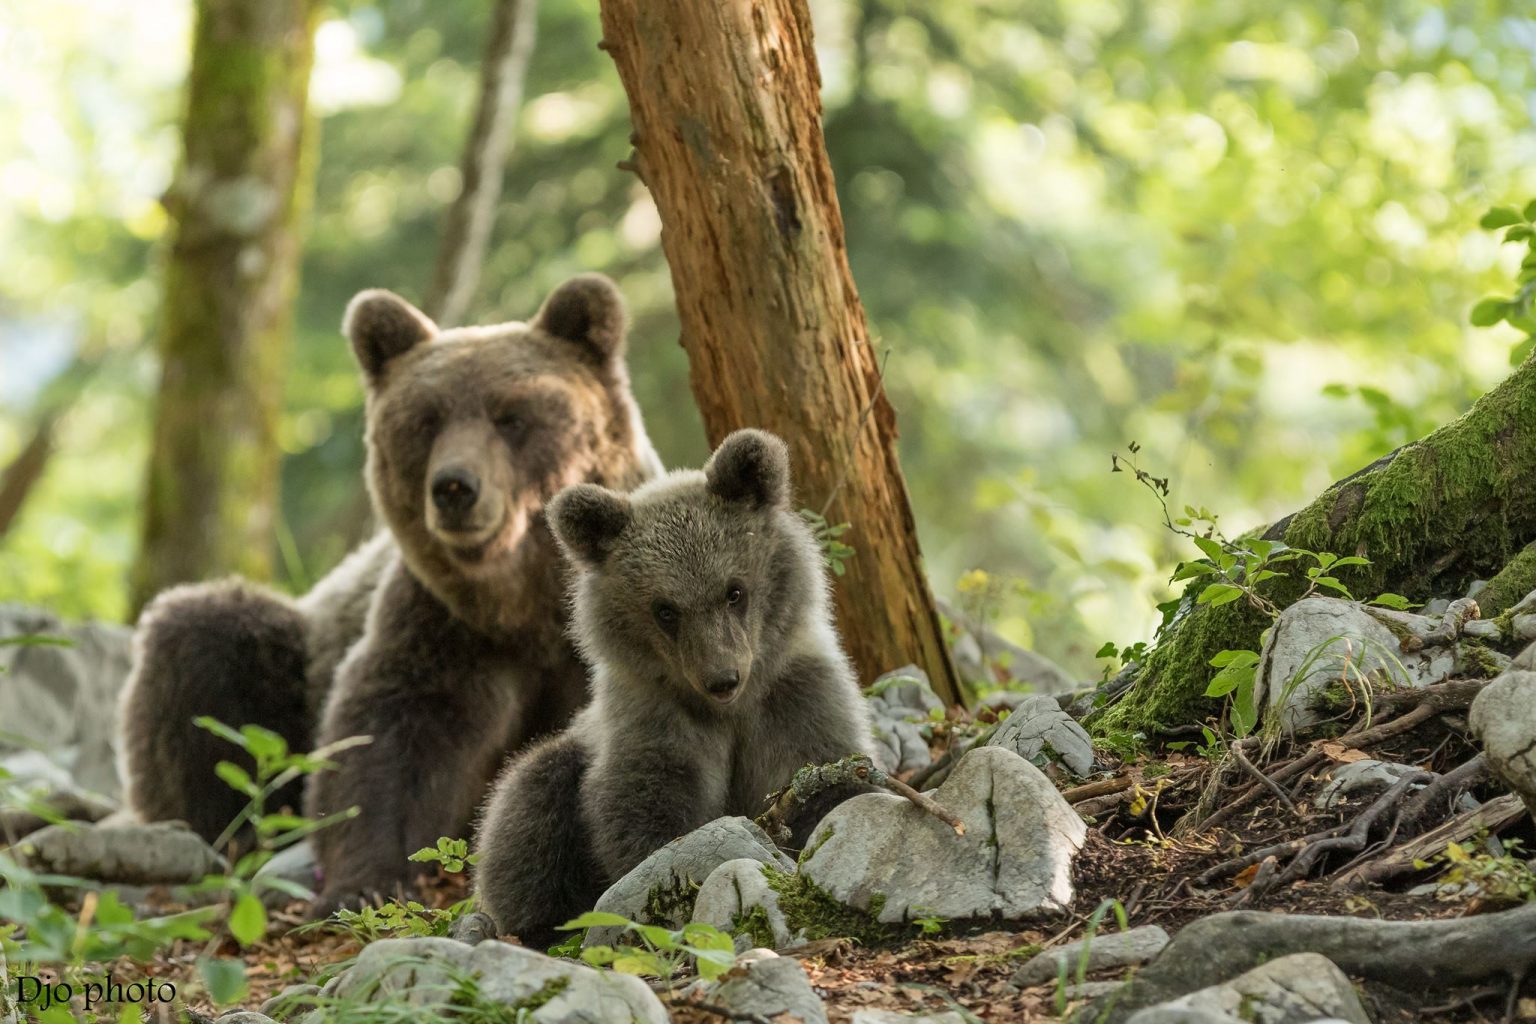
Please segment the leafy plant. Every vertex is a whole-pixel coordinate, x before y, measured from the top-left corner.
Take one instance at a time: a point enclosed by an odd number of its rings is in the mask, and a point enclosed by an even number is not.
[[[1531,352],[1536,343],[1536,200],[1532,200],[1521,211],[1511,206],[1493,207],[1480,219],[1480,226],[1490,230],[1504,230],[1503,241],[1507,243],[1523,243],[1526,248],[1517,276],[1517,288],[1512,297],[1487,297],[1477,303],[1470,312],[1470,322],[1475,326],[1491,326],[1504,321],[1528,335],[1511,350],[1510,363],[1518,366]]]
[[[823,513],[807,508],[801,508],[800,514],[810,526],[827,564],[835,576],[842,577],[846,571],[846,564],[856,553],[854,549],[840,539],[851,529],[851,524],[847,522],[833,524],[828,521]]]
[[[1477,846],[1470,848],[1458,842],[1450,842],[1444,851],[1430,861],[1416,861],[1415,866],[1422,869],[1438,865],[1445,866],[1440,880],[1449,885],[1465,889],[1482,898],[1500,902],[1536,902],[1536,871],[1528,860],[1519,855],[1523,844],[1517,839],[1502,840],[1502,855],[1495,855],[1486,849],[1487,835],[1485,831],[1478,838]]]
[[[466,840],[446,837],[440,837],[435,846],[422,849],[410,855],[409,861],[423,863],[438,862],[444,871],[457,874],[463,872],[466,865],[473,866],[479,862],[479,854],[469,854]]]
[[[591,911],[561,926],[561,930],[583,930],[595,927],[615,927],[639,941],[637,946],[590,946],[581,950],[580,958],[592,966],[606,966],[618,972],[658,978],[670,987],[677,973],[691,961],[702,979],[711,980],[730,970],[736,962],[734,942],[731,936],[710,925],[694,922],[674,931],[661,926],[640,924],[617,914]]]
[[[364,945],[383,938],[424,937],[440,937],[448,934],[453,923],[473,909],[474,901],[471,896],[442,909],[428,908],[420,902],[392,900],[377,906],[365,906],[358,910],[339,909],[328,920],[318,924],[349,935]]]

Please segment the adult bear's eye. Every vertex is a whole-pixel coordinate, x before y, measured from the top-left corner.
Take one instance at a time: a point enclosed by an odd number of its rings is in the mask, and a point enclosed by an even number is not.
[[[739,584],[733,583],[728,586],[726,593],[726,601],[729,606],[738,607],[743,604],[746,596],[743,587]]]
[[[511,441],[519,440],[524,433],[525,423],[524,419],[517,413],[505,413],[498,416],[494,421],[496,427],[503,437]]]

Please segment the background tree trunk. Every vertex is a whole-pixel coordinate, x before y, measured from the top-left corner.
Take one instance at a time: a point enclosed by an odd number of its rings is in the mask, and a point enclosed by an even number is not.
[[[447,213],[432,286],[423,309],[442,327],[461,324],[479,280],[502,189],[505,166],[512,147],[514,126],[520,109],[528,65],[533,53],[537,19],[537,0],[499,0],[494,8],[481,73],[481,88],[475,117],[461,161],[461,191]]]
[[[276,437],[298,265],[299,225],[307,208],[312,181],[305,148],[313,126],[305,113],[317,0],[199,0],[184,128],[184,153],[176,182],[165,201],[174,221],[159,331],[162,368],[146,494],[142,543],[132,580],[131,601],[135,614],[154,593],[171,584],[232,571],[261,579],[270,573],[280,454]]]
[[[1462,593],[1474,579],[1494,579],[1486,593],[1486,616],[1497,614],[1536,587],[1536,560],[1528,546],[1536,539],[1536,361],[1529,359],[1458,419],[1335,484],[1305,508],[1271,525],[1263,536],[1306,550],[1368,557],[1372,564],[1343,571],[1340,577],[1358,599],[1368,601],[1387,591],[1418,600]],[[1209,659],[1224,649],[1258,649],[1259,637],[1271,620],[1241,600],[1217,607],[1192,603],[1206,581],[1198,577],[1171,623],[1121,699],[1096,716],[1096,728],[1154,732],[1199,721],[1218,706],[1202,696],[1214,672]],[[1301,585],[1289,577],[1262,584],[1259,590],[1282,608],[1299,596]]]
[[[791,447],[801,501],[833,523],[851,523],[845,540],[856,550],[837,586],[837,608],[845,642],[863,678],[913,661],[927,670],[941,697],[954,702],[961,695],[925,576],[903,477],[897,460],[894,413],[883,392],[879,365],[847,262],[841,216],[821,128],[820,82],[806,0],[700,3],[683,0],[601,0],[604,45],[615,61],[629,99],[635,132],[636,168],[655,196],[692,374],[692,387],[713,445],[732,429],[751,425],[778,432]]]

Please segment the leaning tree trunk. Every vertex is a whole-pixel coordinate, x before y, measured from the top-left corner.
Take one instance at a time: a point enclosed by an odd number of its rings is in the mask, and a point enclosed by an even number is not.
[[[1484,616],[1496,615],[1536,587],[1536,557],[1527,546],[1536,541],[1536,359],[1530,359],[1458,419],[1335,484],[1305,508],[1273,524],[1263,536],[1306,550],[1368,557],[1372,563],[1341,578],[1364,601],[1390,591],[1417,600],[1460,592],[1474,579],[1493,579],[1479,600]],[[1095,717],[1096,728],[1152,731],[1196,722],[1216,706],[1202,696],[1214,671],[1209,660],[1224,649],[1255,649],[1270,620],[1241,601],[1215,607],[1191,603],[1203,581],[1197,578],[1173,624],[1168,628],[1121,699]],[[1281,607],[1298,597],[1299,584],[1287,577],[1270,581],[1259,588]]]
[[[269,575],[280,454],[276,436],[298,266],[298,228],[310,194],[305,146],[312,127],[305,111],[317,0],[199,0],[183,132],[184,153],[176,182],[165,200],[174,222],[159,328],[162,375],[155,417],[141,548],[131,583],[135,610],[166,585],[235,570],[258,579]]]
[[[528,68],[533,51],[537,17],[537,0],[499,0],[494,9],[482,64],[480,92],[474,121],[461,160],[461,191],[446,215],[432,286],[423,308],[441,327],[461,324],[478,282],[490,238]]]
[[[613,56],[628,96],[635,130],[636,169],[655,197],[692,373],[692,386],[712,444],[739,426],[767,427],[788,441],[803,502],[835,523],[852,524],[846,539],[855,550],[837,587],[837,604],[844,640],[863,677],[912,661],[926,669],[942,698],[956,701],[960,692],[926,580],[896,449],[895,415],[883,392],[880,367],[847,262],[843,226],[822,133],[818,73],[806,0],[700,3],[683,0],[601,0],[604,48]]]

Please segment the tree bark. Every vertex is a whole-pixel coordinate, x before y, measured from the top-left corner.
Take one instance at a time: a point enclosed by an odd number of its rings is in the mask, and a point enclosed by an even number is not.
[[[1503,603],[1528,580],[1536,588],[1536,567],[1526,546],[1536,540],[1536,374],[1536,360],[1529,359],[1461,417],[1333,485],[1307,507],[1272,524],[1263,536],[1303,550],[1368,557],[1372,564],[1341,573],[1342,580],[1358,599],[1369,600],[1386,591],[1418,600],[1462,593],[1473,580],[1502,577],[1493,600]],[[1186,594],[1179,611],[1121,699],[1093,717],[1095,728],[1156,731],[1197,721],[1217,706],[1202,696],[1214,671],[1209,659],[1224,649],[1258,649],[1259,637],[1271,620],[1241,600],[1217,607],[1193,603],[1206,581],[1198,577]],[[1297,572],[1257,588],[1282,608],[1301,593]]]
[[[280,454],[276,436],[298,266],[299,229],[313,184],[306,152],[313,127],[305,111],[318,0],[199,0],[183,132],[184,157],[166,203],[174,223],[158,334],[162,366],[147,484],[141,548],[132,578],[131,599],[135,611],[159,590],[171,584],[234,571],[259,579],[270,573]]]
[[[494,9],[482,67],[480,92],[475,118],[461,161],[461,190],[447,213],[433,280],[424,309],[441,327],[460,325],[477,287],[502,190],[505,166],[513,143],[513,131],[522,100],[527,69],[533,52],[537,18],[537,0],[499,0]]]
[[[684,0],[601,0],[604,41],[627,91],[636,135],[634,167],[654,195],[663,226],[662,243],[671,271],[694,390],[712,446],[732,429],[751,425],[775,431],[790,445],[801,500],[832,522],[852,524],[845,540],[856,550],[837,586],[836,601],[844,641],[863,678],[912,662],[926,669],[940,697],[953,702],[961,695],[925,576],[903,477],[897,460],[895,415],[883,391],[879,364],[847,262],[842,220],[821,129],[820,83],[806,0],[691,2]]]

